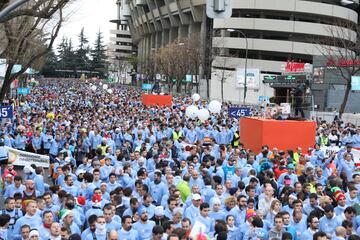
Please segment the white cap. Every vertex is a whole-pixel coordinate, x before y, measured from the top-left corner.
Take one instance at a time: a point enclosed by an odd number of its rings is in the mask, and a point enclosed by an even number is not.
[[[159,206],[155,207],[155,208],[154,212],[155,216],[163,216],[164,214],[164,210],[163,206]]]
[[[26,174],[31,174],[29,173],[33,172],[33,168],[30,166],[26,165],[25,167],[24,165],[23,172]]]
[[[290,198],[294,199],[292,200],[297,200],[298,199],[296,195],[294,194],[290,194],[289,197]]]
[[[29,236],[30,238],[35,236],[39,237],[39,233],[38,230],[34,229],[32,229],[29,234]]]
[[[84,169],[78,169],[76,172],[76,174],[77,176],[86,172]]]
[[[196,193],[192,195],[192,200],[201,200],[201,196],[198,194]]]
[[[173,214],[177,214],[178,213],[183,214],[183,209],[179,207],[176,207],[175,209],[174,207]]]

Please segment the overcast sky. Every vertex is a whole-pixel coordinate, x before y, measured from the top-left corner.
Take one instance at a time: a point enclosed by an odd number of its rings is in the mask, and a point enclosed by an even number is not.
[[[69,8],[69,18],[63,27],[59,34],[55,48],[62,38],[64,36],[72,38],[74,45],[76,46],[78,45],[77,36],[80,32],[81,28],[84,26],[85,34],[88,38],[90,43],[93,44],[95,40],[96,34],[100,29],[103,33],[104,38],[104,42],[106,45],[109,41],[110,35],[110,29],[115,29],[116,25],[108,21],[115,18],[117,14],[116,5],[116,0],[75,0],[73,4]]]

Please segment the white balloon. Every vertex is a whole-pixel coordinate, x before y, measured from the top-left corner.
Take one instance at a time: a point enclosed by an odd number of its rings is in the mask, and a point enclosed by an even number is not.
[[[104,84],[103,87],[104,90],[108,89],[108,85],[106,84]]]
[[[107,91],[110,95],[111,93],[112,95],[113,91],[112,89],[108,89]]]
[[[194,93],[192,96],[192,99],[195,101],[199,101],[200,99],[200,95],[198,93]]]
[[[211,113],[220,113],[221,109],[222,106],[220,102],[216,100],[214,100],[210,102],[208,108]]]
[[[195,119],[197,117],[198,113],[199,110],[197,106],[191,105],[192,106],[188,106],[186,109],[186,113],[185,111],[186,116],[192,119]]]
[[[209,119],[210,115],[209,111],[206,109],[200,109],[198,112],[198,116],[199,120],[203,121],[203,122]]]
[[[91,85],[91,90],[94,91],[96,91],[97,88],[94,84],[92,87]]]

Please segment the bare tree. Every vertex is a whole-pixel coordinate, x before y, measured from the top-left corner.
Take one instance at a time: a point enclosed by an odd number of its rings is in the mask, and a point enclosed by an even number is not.
[[[199,92],[199,78],[198,80],[200,67],[202,67],[203,69],[204,63],[204,59],[202,55],[203,47],[203,43],[201,39],[200,33],[192,33],[187,40],[188,54],[188,55],[190,62],[190,71],[195,75],[196,91],[198,94]]]
[[[229,58],[233,56],[229,54],[227,49],[225,49],[225,38],[224,40],[225,35],[223,33],[221,38],[214,38],[212,44],[212,52],[211,57],[212,55],[211,63],[212,61],[212,67],[211,74],[215,76],[219,79],[220,79],[221,89],[221,100],[224,101],[224,86],[226,79],[233,75],[233,72],[228,69],[230,68],[234,68],[234,66],[233,65],[229,65],[230,60]]]
[[[172,91],[173,85],[174,84],[172,80],[175,76],[175,65],[177,64],[176,57],[174,52],[174,48],[177,47],[172,43],[169,44],[157,50],[155,54],[155,61],[156,71],[160,73],[165,75],[167,84],[168,86],[169,93],[173,92]]]
[[[228,58],[232,56],[217,56],[217,58],[215,60],[216,66],[213,66],[212,73],[217,79],[220,79],[220,83],[221,89],[220,88],[221,94],[221,99],[223,103],[224,101],[224,85],[226,81],[229,77],[233,76],[233,72],[229,70],[226,69],[231,68],[234,66],[229,66],[229,60]]]
[[[7,92],[9,92],[11,83],[25,72],[28,68],[32,66],[50,51],[62,25],[64,19],[63,14],[63,9],[69,2],[69,0],[39,0],[37,1],[31,1],[23,7],[9,15],[6,22],[3,23],[4,37],[6,42],[6,46],[1,56],[7,59],[7,67],[4,82],[0,92],[0,99],[3,100]],[[21,64],[21,68],[17,73],[12,73],[15,64]]]
[[[319,39],[314,40],[316,47],[327,60],[328,66],[335,67],[340,77],[344,80],[345,90],[344,96],[339,110],[339,116],[341,117],[345,110],[351,88],[351,77],[357,74],[360,70],[360,44],[359,39],[360,33],[360,29],[358,25],[349,21],[337,21],[334,25],[329,27],[326,29],[330,37]]]
[[[35,18],[48,19],[49,19],[59,10],[57,9],[63,8],[66,4],[70,2],[70,0],[50,0],[46,1],[46,0],[33,1],[29,0],[29,3],[25,4],[11,12],[0,21],[1,22],[6,22],[12,19],[23,16],[27,16]],[[0,2],[0,10],[2,10],[6,8],[11,2],[11,0],[3,0],[1,1]]]

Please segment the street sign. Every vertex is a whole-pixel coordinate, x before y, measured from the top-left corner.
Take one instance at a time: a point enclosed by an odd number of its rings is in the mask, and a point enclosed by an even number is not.
[[[18,89],[18,94],[21,95],[26,95],[30,94],[30,88],[18,88],[17,91]]]
[[[152,90],[153,86],[152,84],[142,84],[142,90]]]
[[[307,80],[308,79],[306,75],[278,75],[280,76],[276,76],[275,79],[273,77],[275,76],[264,76],[263,84],[264,83],[296,83],[299,81],[305,83]]]
[[[11,106],[0,106],[0,116],[1,120],[3,118],[13,118],[13,107]]]
[[[264,83],[269,82],[274,82],[276,80],[276,76],[272,75],[264,75],[263,78]]]
[[[230,117],[237,118],[248,116],[251,116],[251,109],[247,107],[231,107],[228,112],[229,112]]]

